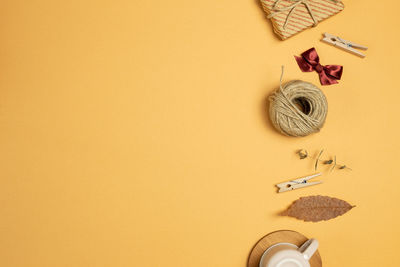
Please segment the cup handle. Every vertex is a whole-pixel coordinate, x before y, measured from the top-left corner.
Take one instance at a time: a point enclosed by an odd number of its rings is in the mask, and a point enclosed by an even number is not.
[[[319,243],[316,239],[309,239],[297,250],[302,253],[304,258],[308,261],[310,260],[310,259],[316,251],[318,249]]]

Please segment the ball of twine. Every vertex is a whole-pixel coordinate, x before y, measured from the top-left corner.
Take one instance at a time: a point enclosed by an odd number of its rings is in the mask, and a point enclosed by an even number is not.
[[[275,128],[285,135],[297,137],[300,136],[306,136],[312,133],[318,132],[323,126],[327,115],[328,107],[326,97],[320,89],[314,85],[310,83],[298,80],[294,80],[282,85],[283,67],[282,70],[280,88],[270,96],[270,109],[269,111],[271,120]]]

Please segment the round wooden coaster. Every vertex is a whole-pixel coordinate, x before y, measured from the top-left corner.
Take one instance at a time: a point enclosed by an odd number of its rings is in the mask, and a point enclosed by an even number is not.
[[[281,230],[274,232],[268,234],[259,240],[253,248],[249,255],[247,267],[259,267],[259,263],[262,255],[269,247],[275,244],[284,242],[291,243],[299,247],[306,241],[309,239],[301,234],[297,232],[289,230]],[[322,267],[322,263],[320,255],[318,249],[310,260],[310,267]]]

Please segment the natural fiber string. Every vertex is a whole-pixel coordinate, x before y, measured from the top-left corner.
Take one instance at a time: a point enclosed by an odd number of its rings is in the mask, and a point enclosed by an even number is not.
[[[298,80],[291,81],[282,85],[282,81],[284,72],[284,68],[282,65],[282,69],[280,81],[280,88],[270,96],[270,117],[274,127],[284,134],[290,136],[306,136],[312,133],[318,132],[322,127],[326,119],[328,107],[326,98],[322,91],[317,87],[310,83]]]
[[[276,7],[281,0],[277,0],[274,4],[272,8],[274,12],[270,14],[267,18],[271,18],[282,12],[289,10],[290,10],[286,18],[285,22],[283,26],[284,30],[290,19],[292,14],[298,5],[303,4],[306,8],[310,15],[314,23],[313,26],[316,26],[318,23],[317,19],[316,19],[310,6],[309,5],[309,0],[289,0],[294,3],[290,5],[285,7],[277,8]],[[339,0],[329,0],[335,3]]]

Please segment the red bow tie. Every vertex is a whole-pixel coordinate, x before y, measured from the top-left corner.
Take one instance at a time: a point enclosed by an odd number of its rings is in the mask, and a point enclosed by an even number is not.
[[[319,57],[314,47],[302,53],[300,57],[294,56],[300,68],[304,72],[310,72],[314,71],[318,72],[320,79],[320,84],[325,85],[338,84],[337,80],[341,79],[343,68],[343,66],[337,65],[330,65],[322,66],[319,62]]]

